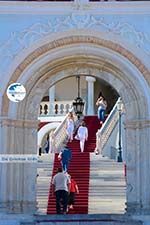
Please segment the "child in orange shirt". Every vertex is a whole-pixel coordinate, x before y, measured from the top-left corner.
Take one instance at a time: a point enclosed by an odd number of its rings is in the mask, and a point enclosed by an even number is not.
[[[68,202],[68,207],[69,209],[73,209],[74,208],[75,198],[76,193],[79,194],[79,191],[78,186],[75,180],[71,178],[70,174],[69,177],[71,181],[70,188],[70,192]]]

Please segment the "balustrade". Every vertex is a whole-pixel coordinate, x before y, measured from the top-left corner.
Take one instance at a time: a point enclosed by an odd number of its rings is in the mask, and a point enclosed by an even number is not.
[[[68,117],[68,112],[67,114],[62,122],[56,129],[53,134],[53,143],[51,143],[53,147],[51,148],[54,149],[55,149],[55,153],[59,153],[63,144],[67,141],[66,125],[66,121]],[[81,117],[79,121],[78,118],[74,113],[74,122],[75,128],[74,132],[76,130],[79,125],[79,124],[82,119]],[[73,112],[73,108],[72,108],[69,110]]]
[[[49,108],[50,110],[50,102],[46,101],[44,103],[44,101],[40,103],[39,115],[41,116],[45,116],[52,115],[50,116],[61,115],[65,115],[71,110],[72,106],[72,101],[56,101],[52,104],[51,105],[51,106],[53,110],[52,109],[50,114],[49,112],[50,112]]]
[[[111,112],[105,121],[102,127],[98,131],[96,135],[96,146],[95,153],[98,154],[102,154],[103,149],[108,140],[108,139],[110,136],[113,130],[117,123],[119,118],[118,117],[118,111],[117,106],[119,99],[118,99]]]

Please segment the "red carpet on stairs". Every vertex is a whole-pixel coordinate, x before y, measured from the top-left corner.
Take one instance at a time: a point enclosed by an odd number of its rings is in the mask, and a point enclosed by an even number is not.
[[[69,211],[68,214],[88,214],[88,200],[89,182],[90,156],[89,152],[93,152],[95,150],[96,140],[96,133],[100,126],[99,119],[98,121],[97,116],[87,116],[83,119],[86,123],[86,127],[87,125],[89,135],[88,140],[85,145],[85,148],[84,153],[80,153],[79,141],[75,140],[74,140],[70,143],[68,143],[68,147],[72,150],[72,159],[71,159],[68,171],[68,172],[74,180],[75,179],[78,185],[79,189],[79,193],[76,197],[75,206],[74,204],[74,209]],[[52,189],[50,184],[49,198],[48,201],[47,214],[56,214],[56,207],[55,198],[54,194],[52,197]],[[60,167],[60,162],[57,158],[58,154],[55,154],[54,164],[53,169],[53,176],[55,175],[58,167]]]

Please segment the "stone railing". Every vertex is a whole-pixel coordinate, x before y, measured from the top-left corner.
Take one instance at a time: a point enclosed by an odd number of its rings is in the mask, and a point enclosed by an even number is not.
[[[98,154],[102,154],[103,150],[104,147],[114,128],[118,122],[118,118],[119,119],[117,106],[120,99],[121,98],[119,98],[113,108],[111,112],[105,121],[102,127],[98,131],[96,135],[96,146],[95,153]]]
[[[66,122],[68,115],[69,114],[67,114],[62,122],[56,129],[53,134],[53,143],[50,143],[54,146],[51,148],[55,149],[55,153],[59,153],[63,144],[66,143],[67,139],[66,128]],[[74,115],[75,128],[75,130],[78,125],[79,121],[76,115]],[[69,111],[72,111],[73,113],[73,108]]]
[[[49,103],[51,102],[45,101],[44,101],[40,103],[39,116],[49,116],[49,115],[53,116],[58,115],[62,115],[62,116],[67,114],[71,109],[72,108],[72,104],[73,100],[71,101],[56,101],[52,104]]]

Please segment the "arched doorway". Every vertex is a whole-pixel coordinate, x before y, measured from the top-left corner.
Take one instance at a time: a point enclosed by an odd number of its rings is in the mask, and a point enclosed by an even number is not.
[[[56,122],[54,123],[49,123],[42,127],[38,132],[38,139],[37,137],[38,141],[38,144],[37,142],[38,148],[42,145],[42,143],[44,136],[45,136],[51,132],[51,130],[53,130],[57,128],[60,124],[60,122]]]
[[[117,90],[123,101],[127,113],[125,125],[126,131],[127,177],[127,211],[132,213],[137,212],[149,212],[150,208],[150,191],[149,189],[150,179],[148,175],[150,167],[149,162],[150,154],[147,147],[150,145],[149,137],[150,127],[150,109],[149,98],[150,94],[149,85],[150,81],[149,76],[149,71],[139,59],[127,49],[114,42],[99,38],[98,34],[92,35],[84,33],[74,35],[68,34],[55,40],[49,40],[37,48],[22,58],[22,61],[17,63],[10,77],[9,83],[16,81],[23,83],[27,91],[27,95],[25,100],[16,106],[14,103],[10,103],[7,98],[5,92],[3,95],[3,103],[1,125],[3,145],[3,153],[36,154],[37,148],[37,128],[38,124],[37,117],[40,102],[46,90],[60,80],[72,76],[82,75],[85,76],[89,75],[100,78],[109,83]],[[6,211],[10,212],[27,212],[32,213],[36,208],[36,165],[28,165],[22,164],[16,165],[2,165],[3,175],[2,187],[4,195],[0,198]],[[9,195],[6,194],[9,190]]]

